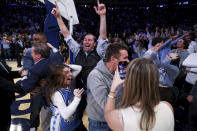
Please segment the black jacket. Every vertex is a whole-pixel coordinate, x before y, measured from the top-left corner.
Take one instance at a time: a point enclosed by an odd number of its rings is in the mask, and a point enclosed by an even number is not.
[[[75,64],[80,65],[82,66],[82,70],[80,74],[77,77],[77,83],[80,83],[81,80],[83,80],[83,84],[82,85],[86,86],[87,82],[87,78],[89,74],[94,68],[101,59],[101,58],[98,54],[96,50],[93,50],[89,52],[87,56],[86,55],[82,47],[76,57]],[[77,88],[81,88],[80,85],[77,84]],[[84,88],[86,88],[85,86]]]
[[[10,107],[10,106],[15,99],[15,95],[14,92],[21,92],[17,89],[19,89],[19,85],[15,84],[14,85],[13,78],[19,78],[20,76],[18,72],[19,71],[11,71],[11,70],[7,65],[7,64],[2,61],[1,62],[7,70],[7,72],[0,64],[0,100],[1,106],[0,111],[2,115],[1,114],[0,125],[0,131],[7,131],[10,125],[11,118]]]

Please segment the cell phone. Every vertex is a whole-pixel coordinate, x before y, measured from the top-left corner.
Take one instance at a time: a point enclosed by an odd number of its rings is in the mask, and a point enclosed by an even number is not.
[[[126,61],[120,61],[118,65],[118,69],[119,73],[121,79],[125,79],[126,75],[126,69],[128,65],[128,62]]]

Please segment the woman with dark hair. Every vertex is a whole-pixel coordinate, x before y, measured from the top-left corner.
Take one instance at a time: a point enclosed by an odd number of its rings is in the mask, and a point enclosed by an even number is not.
[[[81,121],[78,117],[77,114],[78,110],[77,110],[79,103],[81,99],[81,96],[84,90],[83,88],[81,89],[75,89],[72,93],[71,88],[71,84],[73,77],[77,77],[76,76],[81,70],[81,66],[75,65],[69,65],[61,64],[63,65],[58,65],[51,67],[51,71],[47,81],[48,84],[46,92],[46,96],[47,102],[51,105],[51,109],[53,113],[53,115],[51,119],[50,130],[53,131],[62,131],[66,130],[73,131],[80,130],[78,129],[82,122]]]
[[[117,131],[129,131],[133,130],[138,131],[144,130],[161,131],[174,131],[174,118],[172,108],[170,104],[166,102],[160,100],[158,85],[159,86],[158,74],[158,70],[156,66],[153,61],[148,59],[142,58],[137,58],[130,63],[127,68],[127,72],[125,80],[121,80],[117,69],[116,71],[113,80],[105,109],[105,118],[108,124],[112,130]],[[115,109],[115,95],[116,90],[124,81],[124,92],[123,97],[121,103],[120,109]]]

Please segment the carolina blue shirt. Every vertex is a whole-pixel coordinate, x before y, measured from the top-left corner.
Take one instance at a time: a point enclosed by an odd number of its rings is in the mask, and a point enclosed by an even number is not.
[[[164,43],[163,44],[158,54],[160,59],[160,60],[164,60],[166,56],[166,54],[167,56],[170,51],[171,51],[171,47],[177,43],[180,39],[184,38],[184,36],[182,36],[180,37],[175,40],[171,42],[171,39],[168,40]]]
[[[170,58],[167,58],[164,60],[163,61],[159,60],[159,58],[158,54],[153,51],[154,50],[149,49],[144,55],[143,57],[145,58],[152,59],[157,66],[158,67],[159,77],[159,83],[162,85],[170,87],[173,87],[173,84],[175,80],[179,73],[179,71],[178,67],[175,66],[170,64],[171,60]]]

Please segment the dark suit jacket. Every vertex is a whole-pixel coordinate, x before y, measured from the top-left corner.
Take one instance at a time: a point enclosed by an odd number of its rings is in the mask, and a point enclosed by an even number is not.
[[[23,69],[27,70],[32,69],[30,68],[34,65],[34,61],[31,55],[31,47],[30,50],[29,48],[25,54],[22,59],[23,61]],[[60,53],[59,52],[59,51],[55,53],[52,51],[51,51],[49,59],[49,63],[53,65],[60,64],[61,64],[65,61],[64,60]]]
[[[41,79],[46,79],[49,71],[49,59],[44,58],[42,59],[37,63],[32,66],[28,72],[28,75],[24,77],[19,81],[16,83],[21,85],[21,87],[25,93],[29,93],[30,92],[35,88],[40,85],[39,84],[39,83]]]
[[[14,85],[13,78],[17,78],[21,76],[18,73],[18,71],[11,71],[9,67],[2,61],[1,61],[4,66],[6,67],[7,71],[1,66],[0,67],[0,100],[1,106],[0,110],[1,114],[0,125],[0,130],[3,131],[7,131],[10,125],[11,115],[10,110],[10,106],[15,99],[14,91],[15,92],[21,92],[17,89],[19,89],[19,85],[15,84]]]

